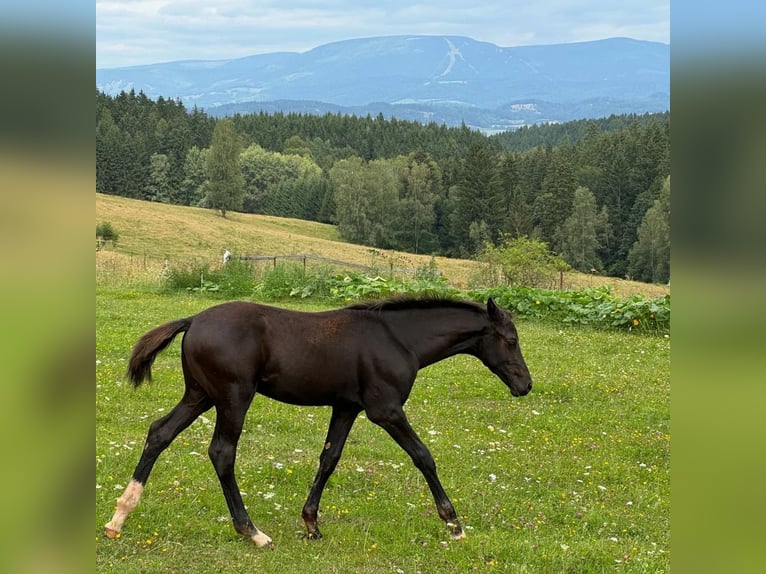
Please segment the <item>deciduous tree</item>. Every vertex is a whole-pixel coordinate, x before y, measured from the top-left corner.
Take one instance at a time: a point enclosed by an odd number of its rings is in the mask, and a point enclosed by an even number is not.
[[[670,179],[669,176],[664,182],[660,196],[648,210],[637,231],[638,238],[629,252],[628,261],[629,272],[632,277],[639,280],[660,283],[668,282],[670,275]]]
[[[601,263],[597,256],[596,252],[599,245],[599,231],[607,223],[601,221],[593,195],[586,187],[579,187],[575,190],[571,214],[564,222],[556,235],[556,247],[561,256],[574,268],[587,273],[593,269],[601,270]]]
[[[244,193],[244,182],[239,161],[241,145],[233,123],[230,119],[226,118],[218,121],[213,132],[212,140],[207,162],[207,173],[208,179],[205,202],[207,206],[220,211],[224,218],[228,210],[241,210]]]
[[[155,153],[150,158],[149,182],[146,191],[146,197],[151,201],[166,203],[171,202],[171,189],[169,176],[170,166],[167,154]]]

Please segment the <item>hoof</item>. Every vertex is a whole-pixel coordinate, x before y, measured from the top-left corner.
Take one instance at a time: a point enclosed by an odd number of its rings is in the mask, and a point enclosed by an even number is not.
[[[120,537],[120,531],[116,530],[112,528],[107,525],[107,526],[104,527],[104,533],[107,537],[111,539],[115,539]]]
[[[275,548],[272,539],[261,531],[251,536],[251,539],[255,544],[258,548],[268,548],[273,550]]]
[[[459,523],[455,521],[456,522],[448,522],[446,523],[450,531],[450,536],[452,540],[461,540],[465,538],[465,535],[464,531]]]
[[[319,540],[323,538],[323,536],[319,530],[318,529],[307,533],[306,538],[309,540]]]

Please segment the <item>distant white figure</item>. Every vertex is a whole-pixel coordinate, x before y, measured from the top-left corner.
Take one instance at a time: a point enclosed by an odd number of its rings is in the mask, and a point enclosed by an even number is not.
[[[223,255],[223,264],[226,264],[230,260],[231,256],[230,250],[226,249]]]

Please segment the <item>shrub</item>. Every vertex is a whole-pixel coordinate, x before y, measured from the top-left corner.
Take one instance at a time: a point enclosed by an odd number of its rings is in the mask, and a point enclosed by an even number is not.
[[[551,252],[545,242],[523,236],[513,239],[506,238],[498,247],[487,243],[478,259],[485,264],[482,274],[483,283],[490,286],[507,285],[518,285],[532,287],[553,287],[556,283],[559,272],[569,269],[569,265],[560,257]]]
[[[96,225],[96,229],[97,249],[99,249],[106,243],[116,244],[119,238],[119,233],[114,228],[110,222],[106,221]]]

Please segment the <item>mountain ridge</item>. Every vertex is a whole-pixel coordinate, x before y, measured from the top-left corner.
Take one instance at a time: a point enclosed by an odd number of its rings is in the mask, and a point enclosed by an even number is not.
[[[329,113],[359,113],[457,125],[463,123],[485,129],[511,129],[518,125],[605,116],[613,114],[659,112],[669,110],[669,45],[626,38],[613,38],[579,43],[523,46],[507,48],[461,36],[401,35],[344,40],[321,45],[305,52],[275,52],[225,60],[188,60],[96,70],[97,88],[113,96],[121,91],[142,91],[150,98],[180,99],[187,106],[197,106],[214,116],[274,109],[274,102],[281,102],[280,111],[292,112],[307,106],[300,102],[314,102]]]

